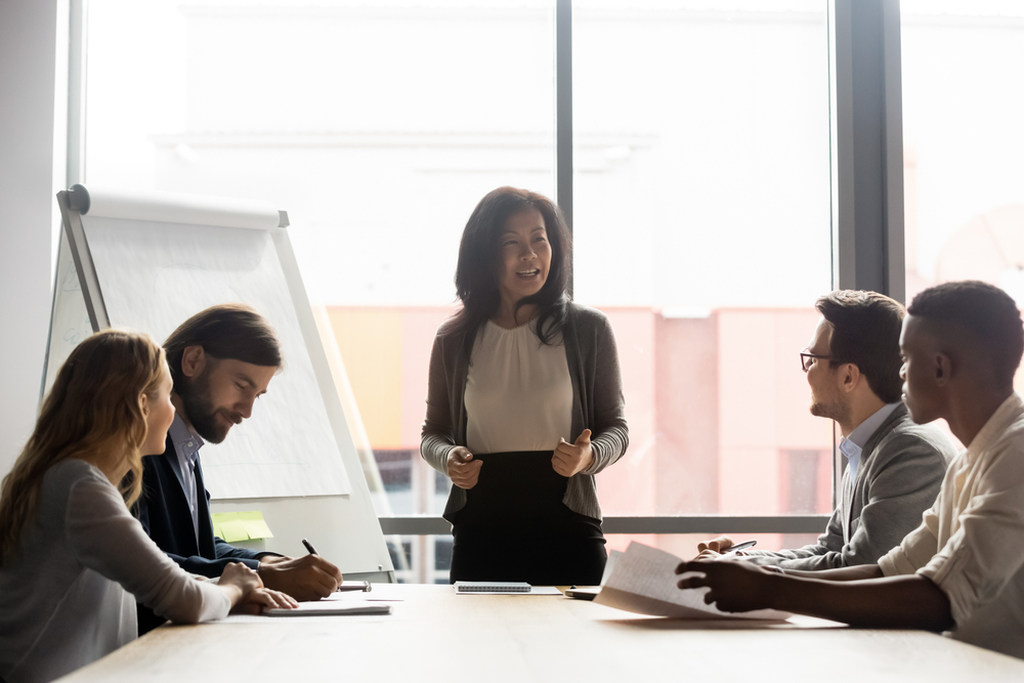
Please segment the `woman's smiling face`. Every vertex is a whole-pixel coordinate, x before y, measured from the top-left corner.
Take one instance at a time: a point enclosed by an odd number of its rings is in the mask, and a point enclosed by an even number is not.
[[[511,215],[507,220],[500,238],[500,261],[501,273],[499,274],[498,285],[504,308],[511,309],[523,298],[538,293],[545,284],[550,267],[552,253],[543,216],[536,209],[527,209]]]

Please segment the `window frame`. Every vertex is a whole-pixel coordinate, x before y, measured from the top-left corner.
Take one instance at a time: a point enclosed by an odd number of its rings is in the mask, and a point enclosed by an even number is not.
[[[902,301],[905,295],[902,113],[899,0],[828,0],[828,19],[833,270],[833,287],[874,290]],[[763,533],[819,533],[827,523],[830,515],[737,516],[733,515],[663,515],[655,516],[606,516],[602,522],[606,534]],[[573,231],[572,10],[573,0],[555,0],[556,199]],[[379,517],[385,535],[441,535],[450,533],[450,523],[436,515],[392,515]],[[842,460],[833,441],[833,503],[837,499]]]
[[[901,301],[905,295],[902,115],[899,0],[822,0],[827,3],[829,61],[832,278],[834,287],[875,290]],[[824,515],[737,516],[733,515],[662,515],[658,516],[609,516],[604,519],[604,531],[610,534],[757,533],[819,533],[830,516]],[[556,199],[573,231],[572,0],[555,0],[555,173]],[[69,7],[70,36],[68,94],[66,187],[82,182],[84,165],[84,80],[86,39],[85,0],[71,0]],[[417,536],[450,534],[450,524],[438,515],[387,515],[378,517],[385,535]],[[841,460],[833,442],[833,500],[838,487]]]

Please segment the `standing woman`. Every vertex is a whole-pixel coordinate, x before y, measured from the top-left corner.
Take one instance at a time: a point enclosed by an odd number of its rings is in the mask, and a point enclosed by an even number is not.
[[[170,402],[171,380],[162,349],[144,335],[110,330],[91,335],[71,352],[43,405],[33,434],[3,483],[0,499],[0,678],[8,682],[54,679],[92,661],[136,638],[136,598],[173,621],[188,623],[224,617],[235,604],[296,606],[289,596],[263,588],[257,573],[238,563],[229,566],[218,583],[198,579],[178,567],[148,537],[128,509],[141,493],[141,456],[161,452],[175,410]],[[117,490],[128,472],[135,474],[127,491]]]
[[[486,195],[475,208],[463,232],[455,280],[462,308],[438,329],[431,355],[426,419],[422,430],[421,455],[433,467],[449,476],[453,484],[443,516],[453,524],[451,580],[525,581],[539,585],[598,584],[607,558],[594,476],[621,457],[629,442],[615,341],[608,320],[600,312],[571,303],[566,295],[572,245],[562,213],[549,199],[529,191],[502,186]]]

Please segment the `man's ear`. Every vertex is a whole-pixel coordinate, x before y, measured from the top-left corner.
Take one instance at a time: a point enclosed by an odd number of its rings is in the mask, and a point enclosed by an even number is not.
[[[852,392],[858,385],[863,377],[857,365],[853,363],[844,363],[839,369],[839,380],[841,389],[846,392]]]
[[[952,362],[949,356],[940,353],[935,356],[933,367],[936,384],[942,387],[951,380],[953,371]]]
[[[192,345],[186,347],[183,351],[181,362],[181,372],[185,377],[192,378],[200,375],[205,367],[206,362],[205,351],[201,345]]]

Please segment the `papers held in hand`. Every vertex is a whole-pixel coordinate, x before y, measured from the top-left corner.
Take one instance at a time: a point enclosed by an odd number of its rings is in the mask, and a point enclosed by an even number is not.
[[[789,613],[766,609],[739,613],[726,613],[714,606],[705,604],[703,598],[708,589],[706,587],[681,590],[676,585],[680,577],[673,573],[682,559],[664,551],[632,542],[624,553],[612,551],[602,584],[601,590],[595,599],[596,603],[643,614],[688,619],[744,619],[783,620],[789,618]]]
[[[333,596],[318,601],[300,602],[298,608],[263,608],[263,614],[270,616],[299,616],[350,615],[368,615],[391,614],[391,604],[361,600],[354,600],[347,597],[343,598]]]

